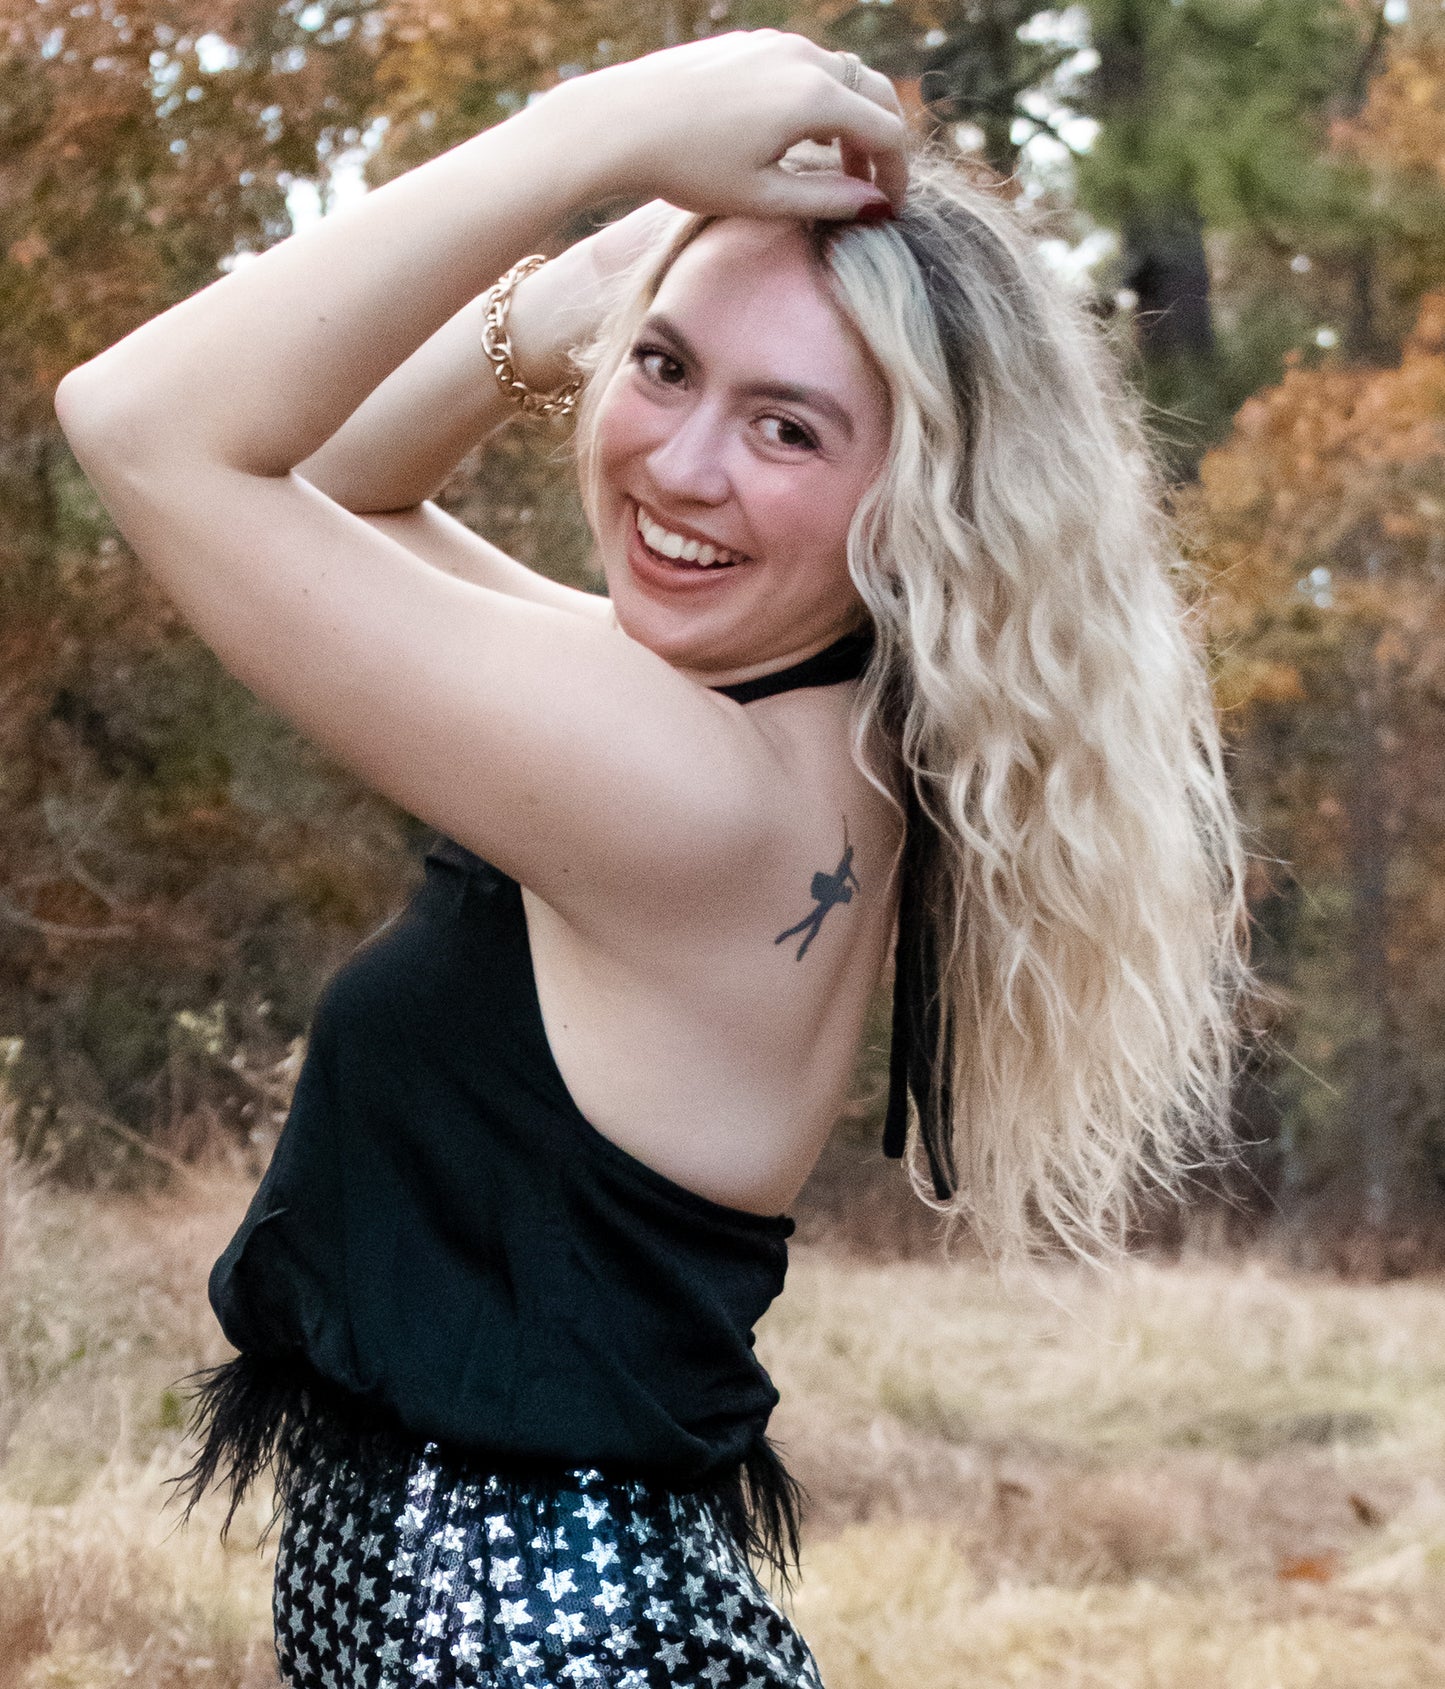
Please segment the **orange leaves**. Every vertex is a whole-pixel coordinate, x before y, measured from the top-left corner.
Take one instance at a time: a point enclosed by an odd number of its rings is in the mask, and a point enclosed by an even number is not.
[[[1198,484],[1180,498],[1180,516],[1208,585],[1207,624],[1223,649],[1218,692],[1225,707],[1305,703],[1311,688],[1300,676],[1315,662],[1329,663],[1338,638],[1331,626],[1357,623],[1370,630],[1377,657],[1414,683],[1433,682],[1439,665],[1422,657],[1445,633],[1445,298],[1445,292],[1426,295],[1398,366],[1383,369],[1330,362],[1289,368],[1280,383],[1257,394],[1241,407],[1232,434],[1202,462]]]
[[[1324,560],[1352,530],[1371,522],[1389,538],[1407,540],[1445,528],[1445,294],[1431,294],[1423,300],[1417,327],[1397,368],[1377,369],[1330,364],[1289,370],[1279,384],[1256,395],[1241,408],[1232,435],[1203,461],[1198,491],[1187,499],[1191,516],[1205,524],[1205,562],[1214,541],[1245,541],[1261,564],[1296,568]],[[1348,570],[1350,560],[1340,555],[1332,560]]]
[[[1445,35],[1431,19],[1423,18],[1410,26],[1392,31],[1385,67],[1373,80],[1364,109],[1355,121],[1335,125],[1336,139],[1366,161],[1390,168],[1429,171],[1445,176]]]
[[[1342,1568],[1341,1556],[1333,1550],[1317,1554],[1296,1556],[1280,1560],[1276,1570],[1276,1577],[1283,1582],[1325,1584],[1335,1580]]]
[[[49,392],[60,374],[218,274],[217,264],[239,244],[257,248],[275,239],[284,214],[284,173],[314,174],[319,139],[354,123],[371,103],[368,53],[358,38],[323,44],[288,11],[272,11],[237,0],[126,0],[126,4],[43,8],[7,3],[0,33],[0,78],[14,97],[0,103],[0,157],[8,215],[0,218],[0,359],[11,377],[0,410],[0,436],[28,432],[49,423]]]

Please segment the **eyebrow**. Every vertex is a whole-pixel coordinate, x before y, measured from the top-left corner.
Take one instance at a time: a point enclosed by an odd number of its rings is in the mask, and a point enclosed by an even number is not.
[[[852,418],[846,409],[826,391],[799,383],[760,381],[747,384],[743,391],[748,395],[801,405],[809,408],[833,422],[850,442],[855,432]],[[686,337],[672,320],[662,313],[653,311],[646,319],[639,332],[655,333],[670,341],[685,360],[698,365],[702,361]]]

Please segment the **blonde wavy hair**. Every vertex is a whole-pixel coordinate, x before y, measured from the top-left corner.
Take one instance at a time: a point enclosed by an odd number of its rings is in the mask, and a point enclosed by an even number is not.
[[[1244,1003],[1258,987],[1248,965],[1243,848],[1227,781],[1198,620],[1138,401],[1101,326],[1042,258],[1029,216],[943,155],[914,158],[905,209],[895,222],[815,226],[818,271],[886,380],[893,411],[886,467],[858,505],[849,536],[848,567],[875,625],[875,648],[854,709],[854,758],[880,791],[896,789],[870,762],[871,746],[892,747],[912,788],[913,883],[938,985],[930,1028],[937,1076],[925,1118],[914,1109],[907,1164],[915,1192],[1005,1262],[1060,1243],[1087,1260],[1114,1258],[1125,1245],[1143,1190],[1172,1195],[1230,1156],[1229,1102]],[[599,337],[577,356],[588,376],[576,437],[584,501],[594,513],[597,405],[672,262],[710,220],[694,217],[640,263]]]

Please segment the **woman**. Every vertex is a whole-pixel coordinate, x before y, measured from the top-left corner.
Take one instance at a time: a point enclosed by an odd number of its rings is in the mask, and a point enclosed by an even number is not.
[[[848,1082],[870,999],[898,934],[889,1153],[904,1153],[909,1090],[918,1108],[911,1173],[922,1195],[1009,1256],[1044,1225],[1086,1253],[1113,1245],[1137,1171],[1174,1183],[1222,1114],[1234,998],[1241,986],[1239,853],[1204,675],[1169,578],[1170,549],[1129,399],[1089,324],[1050,279],[1012,213],[945,168],[907,159],[901,113],[885,79],[799,38],[764,32],[701,41],[581,78],[177,306],[65,379],[56,404],[74,450],[127,537],[230,669],[325,748],[441,834],[418,897],[327,986],[279,1150],[210,1287],[238,1357],[205,1385],[193,1494],[224,1470],[234,1494],[274,1461],[285,1515],[276,1578],[277,1655],[291,1684],[815,1685],[812,1655],[754,1577],[748,1554],[796,1559],[795,1490],[764,1433],[776,1394],[752,1354],[752,1325],[782,1286],[790,1205],[819,1154]],[[580,467],[609,600],[538,578],[424,502],[510,404],[563,407],[581,341]],[[664,201],[539,269],[515,263],[578,213],[619,198]],[[788,168],[801,142],[839,143],[843,170]]]

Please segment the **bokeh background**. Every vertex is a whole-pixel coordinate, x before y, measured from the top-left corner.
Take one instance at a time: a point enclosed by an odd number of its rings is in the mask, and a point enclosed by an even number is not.
[[[1271,991],[1234,1099],[1243,1155],[1183,1206],[1141,1215],[1136,1261],[1107,1283],[1058,1266],[1037,1286],[1002,1287],[965,1249],[945,1260],[930,1217],[878,1152],[886,1000],[835,1138],[802,1199],[791,1287],[759,1336],[785,1397],[776,1428],[813,1497],[798,1614],[835,1689],[1049,1686],[1412,1689],[1445,1681],[1445,661],[1445,9],[1424,0],[1101,0],[1051,10],[1023,0],[77,0],[0,0],[0,1571],[0,1685],[270,1685],[264,1497],[224,1548],[209,1514],[175,1535],[161,1480],[185,1464],[183,1374],[225,1352],[204,1305],[204,1280],[276,1138],[323,980],[417,883],[427,831],[362,788],[256,703],[185,628],[115,534],[68,454],[51,409],[59,377],[152,315],[374,185],[510,114],[561,78],[704,33],[767,25],[801,30],[892,75],[916,126],[1046,215],[1048,256],[1095,310],[1146,399],[1190,573],[1183,586],[1208,641],[1236,795],[1249,832],[1255,958]],[[536,568],[594,585],[563,431],[510,430],[461,467],[439,502]]]

